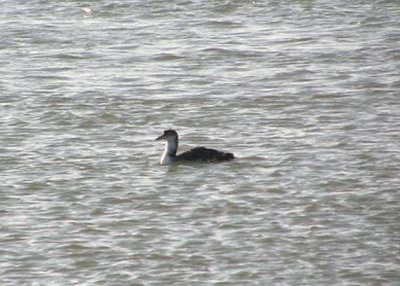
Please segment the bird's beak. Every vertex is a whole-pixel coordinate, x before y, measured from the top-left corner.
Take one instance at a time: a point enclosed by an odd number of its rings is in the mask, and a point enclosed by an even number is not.
[[[164,139],[164,134],[162,134],[162,135],[156,138],[155,140],[160,140]]]

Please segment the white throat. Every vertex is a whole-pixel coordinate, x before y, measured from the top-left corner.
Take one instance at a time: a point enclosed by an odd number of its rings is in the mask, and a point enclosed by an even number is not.
[[[171,140],[167,140],[165,145],[165,149],[160,161],[161,165],[164,165],[173,163],[175,160],[175,158],[177,150],[177,144],[176,140],[172,139],[173,140],[169,139]]]

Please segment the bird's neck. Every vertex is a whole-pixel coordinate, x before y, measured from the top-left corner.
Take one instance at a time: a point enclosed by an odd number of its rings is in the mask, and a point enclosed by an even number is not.
[[[171,139],[166,141],[165,149],[164,154],[168,155],[173,157],[176,156],[177,151],[178,147],[178,138],[171,138]]]
[[[171,139],[167,141],[166,140],[165,148],[164,152],[161,158],[161,164],[169,164],[173,162],[176,156],[177,151],[178,147],[178,140],[177,138],[175,139]]]

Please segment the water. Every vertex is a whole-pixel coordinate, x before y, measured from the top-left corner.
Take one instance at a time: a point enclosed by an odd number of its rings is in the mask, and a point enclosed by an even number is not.
[[[0,23],[1,146],[0,151],[0,285],[387,285],[398,285],[400,278],[400,125],[399,120],[400,56],[400,4],[396,1],[137,1],[118,0],[114,1],[2,1]],[[164,147],[154,140],[166,128],[176,128],[181,136],[180,151],[199,145],[234,152],[238,159],[233,163],[168,166],[159,166],[158,162]]]

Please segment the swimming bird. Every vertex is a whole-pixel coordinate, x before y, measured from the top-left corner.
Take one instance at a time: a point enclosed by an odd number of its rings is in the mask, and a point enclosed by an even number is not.
[[[202,147],[197,147],[189,150],[178,155],[176,155],[178,147],[179,141],[178,135],[176,131],[171,129],[169,130],[165,130],[162,135],[154,140],[166,140],[165,150],[160,160],[160,164],[163,165],[171,164],[178,161],[189,161],[212,162],[220,162],[233,160],[235,158],[233,153],[227,153],[213,149]]]

